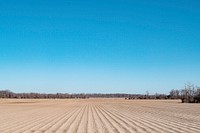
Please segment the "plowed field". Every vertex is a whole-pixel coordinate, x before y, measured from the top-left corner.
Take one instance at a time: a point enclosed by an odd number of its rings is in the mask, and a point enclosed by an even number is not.
[[[30,133],[30,132],[41,133],[48,132],[46,133],[56,132],[61,133],[65,132],[72,133],[76,132],[83,133],[106,132],[113,133],[117,132],[124,133],[124,132],[159,133],[175,132],[177,133],[181,132],[188,133],[200,133],[200,104],[184,104],[177,100],[136,100],[114,99],[85,99],[61,100],[57,99],[45,100],[20,100],[0,99],[0,133],[21,133],[25,132]]]

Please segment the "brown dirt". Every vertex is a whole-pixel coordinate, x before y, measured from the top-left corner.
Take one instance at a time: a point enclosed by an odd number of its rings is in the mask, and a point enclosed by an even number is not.
[[[61,133],[65,132],[72,133],[77,132],[82,133],[107,132],[111,133],[120,132],[120,133],[127,132],[132,132],[130,133],[139,132],[143,133],[146,132],[159,133],[164,132],[164,133],[168,132],[183,133],[181,132],[190,133],[200,133],[200,104],[187,104],[179,103],[182,101],[176,100],[135,100],[113,99],[79,99],[67,100],[53,99],[47,100],[29,99],[25,100],[19,99],[0,99],[0,132],[5,133],[20,133],[24,132],[31,133],[49,133],[53,132]]]

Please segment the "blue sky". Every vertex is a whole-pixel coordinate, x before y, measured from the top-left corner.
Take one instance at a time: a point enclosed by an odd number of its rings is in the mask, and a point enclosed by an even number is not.
[[[185,83],[189,81],[199,86],[200,64],[200,0],[133,0],[99,0],[93,1],[89,0],[85,1],[79,0],[13,0],[0,0],[0,89],[8,89],[17,92],[39,92],[54,93],[58,92],[79,93],[146,93],[146,91],[153,93],[157,92],[162,93],[167,93],[172,89],[181,89]]]

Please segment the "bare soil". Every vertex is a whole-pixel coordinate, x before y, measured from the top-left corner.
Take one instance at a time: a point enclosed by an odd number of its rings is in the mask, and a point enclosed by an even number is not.
[[[136,100],[114,99],[73,99],[69,100],[53,99],[42,100],[36,99],[28,99],[24,100],[20,99],[0,99],[0,133],[23,133],[21,132],[29,133],[56,133],[65,133],[63,132],[73,133],[77,132],[82,133],[87,133],[104,132],[115,133],[119,132],[121,133],[128,132],[132,133],[136,132],[145,133],[168,133],[166,132],[175,133],[200,133],[200,104],[192,104],[182,103],[178,100]]]

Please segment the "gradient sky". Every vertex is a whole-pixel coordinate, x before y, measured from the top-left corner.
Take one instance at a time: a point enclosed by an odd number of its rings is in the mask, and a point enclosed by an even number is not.
[[[152,94],[156,92],[163,93],[167,93],[172,89],[181,89],[188,81],[200,86],[200,1],[198,0],[96,0],[0,0],[0,89],[8,89],[15,92],[39,92],[54,93],[58,92],[77,93],[140,93],[144,94],[147,90]]]

